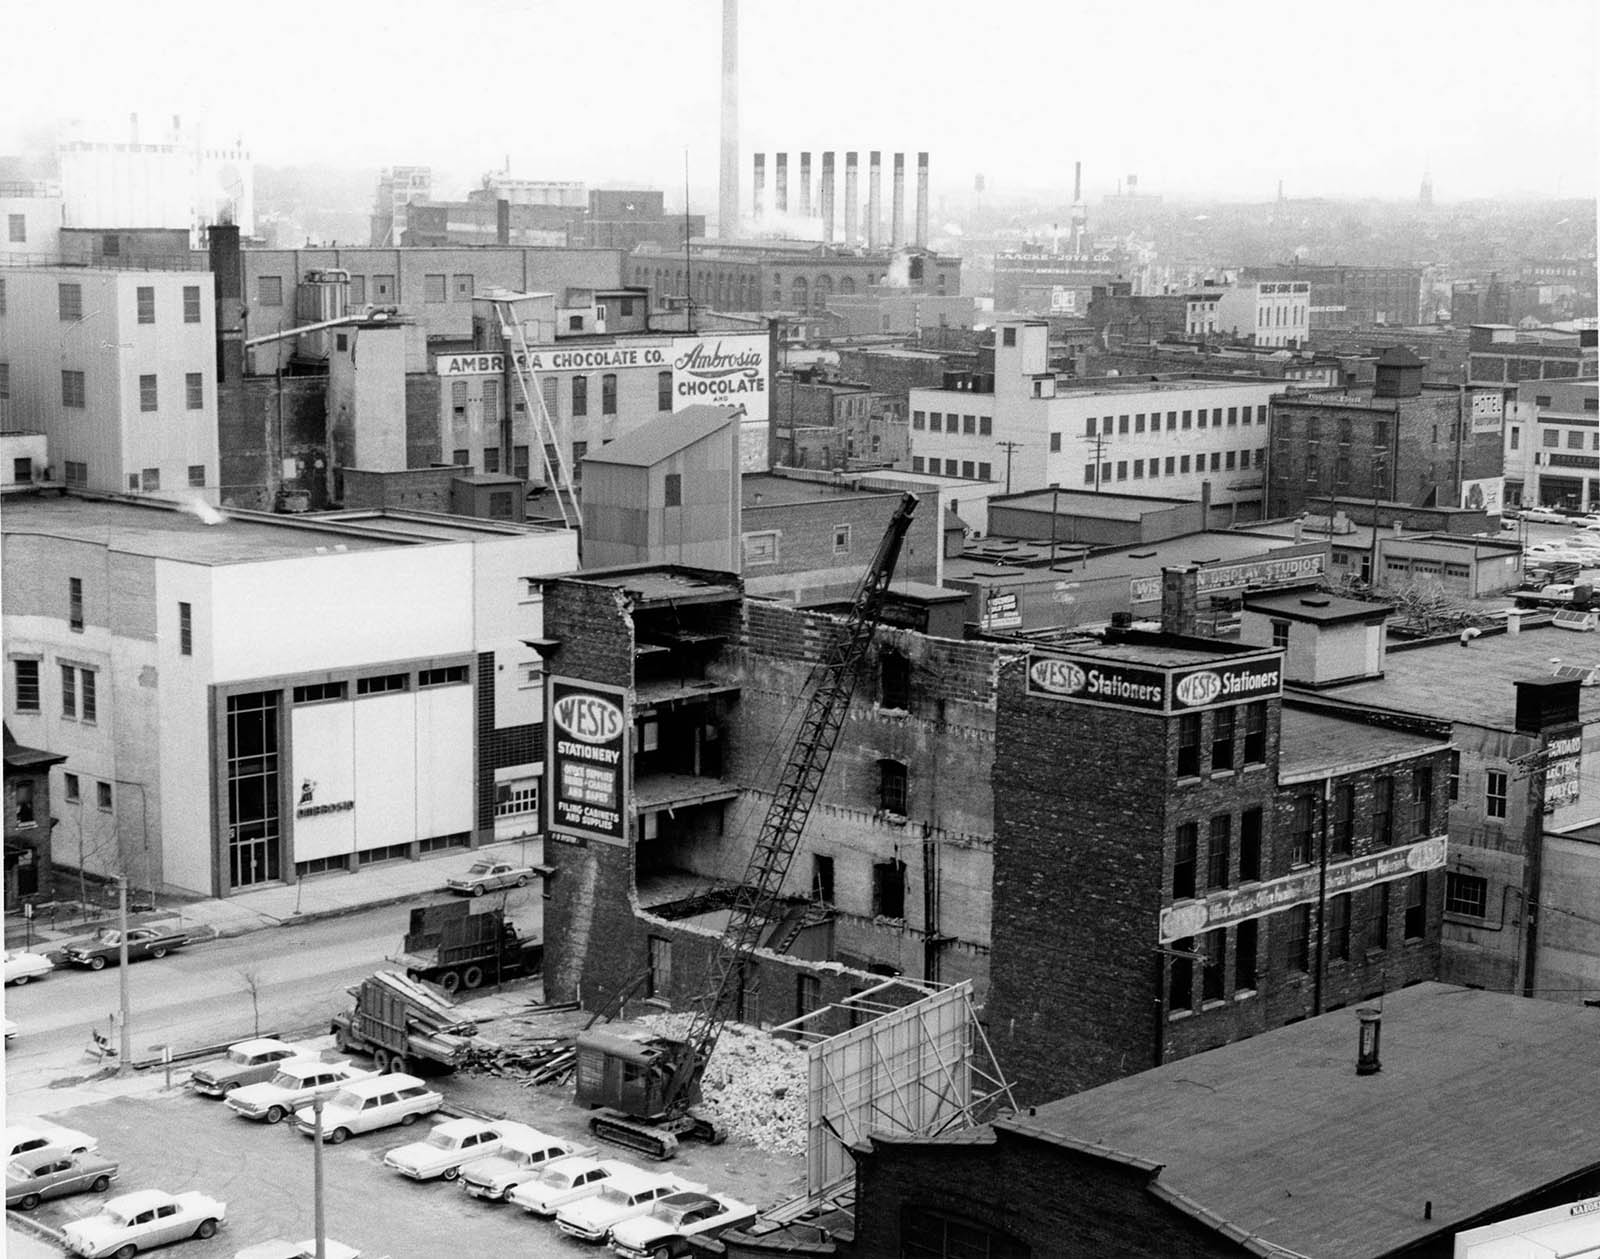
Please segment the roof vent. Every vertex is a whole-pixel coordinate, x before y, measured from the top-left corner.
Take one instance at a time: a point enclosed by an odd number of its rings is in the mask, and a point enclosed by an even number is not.
[[[1140,559],[1153,557],[1157,554],[1157,550],[1145,550],[1143,551],[1134,551],[1129,553],[1129,558],[1138,558]]]
[[[1300,601],[1303,606],[1312,607],[1327,607],[1331,605],[1331,599],[1326,596],[1312,596],[1310,597],[1303,597]]]

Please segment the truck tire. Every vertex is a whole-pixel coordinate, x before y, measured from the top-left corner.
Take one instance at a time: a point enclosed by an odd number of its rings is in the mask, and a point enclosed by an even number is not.
[[[354,1045],[346,1029],[341,1026],[335,1025],[333,1032],[336,1048],[342,1053],[348,1053],[353,1051]]]
[[[439,977],[438,982],[441,988],[448,994],[455,994],[461,986],[461,974],[457,971],[452,969],[446,971]]]
[[[392,1073],[405,1074],[410,1074],[410,1066],[405,1056],[398,1053],[390,1055],[389,1069]]]
[[[372,1052],[374,1067],[379,1074],[388,1073],[390,1058],[388,1051],[382,1048],[375,1048]]]
[[[463,986],[470,990],[479,988],[483,984],[484,974],[481,967],[473,965],[466,967],[462,974],[461,981]]]

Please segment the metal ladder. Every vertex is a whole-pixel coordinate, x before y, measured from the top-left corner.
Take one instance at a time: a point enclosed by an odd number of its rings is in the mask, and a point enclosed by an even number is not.
[[[505,352],[509,355],[527,414],[532,417],[536,441],[547,484],[553,492],[565,527],[582,529],[581,509],[573,482],[570,462],[561,433],[545,407],[523,328],[513,309],[515,297],[490,299],[498,319]]]

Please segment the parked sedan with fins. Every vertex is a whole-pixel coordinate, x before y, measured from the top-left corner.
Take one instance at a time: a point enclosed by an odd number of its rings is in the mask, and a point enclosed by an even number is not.
[[[519,1186],[535,1179],[555,1160],[576,1155],[591,1156],[597,1153],[597,1147],[581,1144],[571,1139],[557,1137],[529,1128],[523,1133],[507,1134],[496,1154],[465,1164],[461,1170],[460,1183],[468,1195],[491,1201],[507,1201],[512,1191]]]
[[[0,1137],[0,1155],[8,1161],[22,1154],[47,1147],[57,1147],[72,1153],[92,1152],[98,1149],[98,1140],[80,1131],[36,1121],[29,1121],[23,1124],[7,1126]]]
[[[536,873],[532,867],[504,861],[480,860],[473,864],[464,875],[448,878],[445,883],[445,889],[479,897],[489,891],[525,887]]]
[[[191,1073],[190,1084],[201,1095],[223,1098],[235,1088],[264,1081],[273,1076],[281,1062],[306,1055],[308,1051],[272,1038],[254,1038],[230,1045],[224,1058],[199,1068]]]
[[[532,1131],[519,1123],[500,1121],[488,1121],[468,1117],[450,1119],[435,1125],[425,1138],[392,1149],[384,1155],[383,1165],[415,1180],[441,1178],[450,1181],[457,1179],[464,1164],[497,1152],[508,1134],[522,1135]]]
[[[68,1253],[88,1259],[102,1259],[109,1256],[126,1259],[141,1251],[192,1238],[204,1240],[213,1237],[225,1218],[226,1204],[195,1191],[173,1194],[158,1190],[141,1190],[107,1200],[99,1214],[69,1223],[61,1230]]]
[[[636,1216],[647,1214],[658,1200],[679,1193],[692,1191],[705,1192],[706,1185],[687,1181],[673,1174],[632,1169],[609,1177],[597,1194],[561,1207],[556,1216],[556,1222],[561,1231],[584,1241],[603,1242],[609,1239],[613,1227]]]
[[[32,979],[46,975],[54,969],[54,963],[44,955],[23,950],[6,950],[4,958],[4,984],[20,986],[26,984]]]
[[[307,1106],[317,1097],[330,1097],[345,1084],[374,1076],[376,1072],[358,1068],[347,1060],[326,1062],[313,1058],[299,1058],[278,1063],[275,1074],[268,1080],[234,1089],[224,1098],[224,1104],[242,1118],[262,1120],[269,1124],[277,1124],[300,1108]]]
[[[92,939],[70,943],[65,950],[65,958],[70,964],[99,970],[110,964],[119,962],[122,942],[125,934],[129,961],[161,957],[189,943],[188,934],[151,927],[135,927],[124,933],[115,928],[102,928]]]
[[[534,1179],[524,1183],[510,1192],[508,1200],[533,1214],[547,1218],[554,1217],[562,1207],[586,1197],[599,1193],[604,1184],[613,1174],[641,1170],[626,1161],[614,1159],[599,1160],[584,1155],[554,1160]]]
[[[250,1246],[235,1253],[234,1259],[316,1259],[316,1240],[313,1238],[297,1242],[273,1239]],[[360,1250],[330,1238],[324,1237],[324,1259],[360,1259]]]
[[[119,1175],[119,1164],[93,1152],[71,1153],[58,1147],[47,1146],[23,1154],[11,1160],[7,1165],[6,1207],[30,1211],[42,1200],[85,1192],[104,1192]]]
[[[610,1248],[625,1259],[676,1259],[691,1252],[689,1237],[713,1239],[730,1229],[748,1224],[756,1218],[756,1208],[726,1196],[692,1191],[671,1194],[656,1201],[648,1213],[624,1220],[611,1229]]]

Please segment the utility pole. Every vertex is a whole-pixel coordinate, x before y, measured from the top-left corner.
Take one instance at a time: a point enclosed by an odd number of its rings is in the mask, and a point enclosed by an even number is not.
[[[1015,450],[1021,448],[1025,443],[1009,440],[995,442],[997,446],[1004,448],[1006,452],[1006,472],[1005,491],[1008,496],[1011,492],[1012,478],[1012,457]]]
[[[326,1239],[323,1170],[323,1137],[322,1118],[324,1098],[319,1094],[313,1096],[312,1105],[314,1120],[313,1142],[314,1218],[315,1259],[326,1259]]]
[[[129,964],[127,937],[127,877],[119,873],[117,877],[118,889],[120,1030],[118,1076],[128,1076],[131,1072],[131,1046],[130,995],[128,970]]]
[[[1081,440],[1092,444],[1094,455],[1094,470],[1093,487],[1095,493],[1099,493],[1101,489],[1102,457],[1106,439],[1104,433],[1096,433],[1095,435],[1082,437]]]

